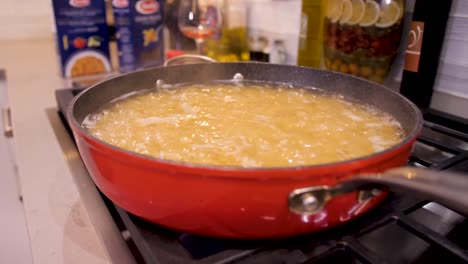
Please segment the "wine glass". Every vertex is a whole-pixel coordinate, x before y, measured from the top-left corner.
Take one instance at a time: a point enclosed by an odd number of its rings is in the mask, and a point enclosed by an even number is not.
[[[222,2],[219,0],[181,0],[180,2],[178,16],[178,25],[181,32],[186,36],[192,39],[194,39],[197,47],[197,53],[201,55],[202,53],[202,44],[206,39],[210,38],[219,32],[222,22]]]

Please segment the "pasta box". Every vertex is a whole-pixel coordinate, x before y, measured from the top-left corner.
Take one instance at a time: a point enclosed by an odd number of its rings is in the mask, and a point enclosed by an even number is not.
[[[106,21],[106,7],[105,0],[53,0],[53,6],[57,35],[57,47],[60,57],[62,75],[65,77],[77,77],[105,73],[112,71],[109,53],[109,30]]]
[[[112,0],[112,7],[114,16],[119,62],[119,68],[120,72],[130,72],[136,70],[162,65],[164,60],[163,33],[163,0]]]

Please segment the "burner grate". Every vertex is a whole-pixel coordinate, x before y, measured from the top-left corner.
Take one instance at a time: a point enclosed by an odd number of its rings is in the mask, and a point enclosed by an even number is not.
[[[398,193],[392,193],[382,204],[364,216],[340,227],[314,234],[284,240],[270,241],[234,241],[201,237],[182,233],[155,225],[130,214],[115,205],[103,195],[102,196],[109,208],[130,248],[132,248],[138,263],[183,263],[192,264],[229,263],[243,264],[252,263],[285,263],[289,264],[304,263],[364,263],[468,263],[468,219],[438,204]],[[428,167],[439,170],[448,170],[468,173],[468,122],[435,112],[425,114],[425,126],[409,161],[410,166]],[[81,89],[57,90],[57,100],[60,110],[64,111],[70,101]]]

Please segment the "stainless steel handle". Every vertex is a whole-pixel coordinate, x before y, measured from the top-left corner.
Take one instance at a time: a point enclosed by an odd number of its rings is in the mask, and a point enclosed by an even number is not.
[[[6,108],[2,108],[2,112],[4,127],[4,136],[8,138],[13,137],[13,130],[11,118],[11,112],[9,107],[4,107]]]
[[[184,54],[186,55],[182,55],[174,57],[164,62],[164,66],[168,66],[172,65],[197,63],[206,62],[216,62],[216,60],[206,56],[198,55]]]
[[[468,215],[468,175],[463,175],[455,173],[408,167],[401,167],[377,174],[366,174],[358,175],[345,181],[339,185],[331,187],[329,186],[319,186],[294,190],[289,197],[289,207],[291,211],[300,214],[314,214],[320,211],[326,204],[332,198],[343,194],[361,190],[375,191],[390,188],[390,190],[401,191],[407,192],[422,198],[437,202],[462,214]]]

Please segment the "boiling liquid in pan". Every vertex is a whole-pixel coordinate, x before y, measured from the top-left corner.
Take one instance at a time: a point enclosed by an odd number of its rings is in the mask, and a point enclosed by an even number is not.
[[[189,85],[175,89],[160,89],[132,95],[113,102],[104,107],[99,112],[89,115],[82,124],[91,134],[104,141],[124,149],[168,160],[188,162],[197,164],[252,167],[276,167],[320,164],[348,160],[381,151],[403,141],[404,132],[398,122],[391,116],[371,107],[349,102],[342,97],[308,89],[282,87],[264,83],[248,83],[244,82],[240,85],[228,82],[199,85]]]

